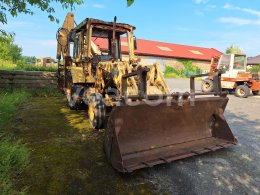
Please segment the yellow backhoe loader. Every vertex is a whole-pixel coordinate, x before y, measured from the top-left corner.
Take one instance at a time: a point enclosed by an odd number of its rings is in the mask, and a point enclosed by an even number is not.
[[[95,129],[105,128],[104,149],[108,160],[117,171],[124,172],[131,172],[137,169],[148,167],[163,163],[168,163],[174,160],[180,159],[231,146],[237,143],[223,115],[228,101],[227,93],[221,91],[220,82],[221,73],[216,70],[214,76],[215,92],[203,93],[195,93],[194,84],[195,77],[200,77],[206,75],[196,75],[191,77],[191,91],[184,93],[171,93],[157,64],[149,65],[143,65],[139,63],[134,54],[137,43],[133,33],[135,27],[127,24],[117,23],[116,16],[113,22],[109,22],[88,18],[78,25],[74,27],[74,17],[73,13],[68,13],[63,25],[57,32],[57,40],[58,78],[59,88],[66,94],[70,108],[75,109],[87,108],[89,121]],[[122,61],[121,42],[121,37],[126,37],[128,44],[130,58],[126,61]],[[107,49],[101,51],[95,42],[98,38],[107,43]],[[70,51],[74,51],[71,57]]]

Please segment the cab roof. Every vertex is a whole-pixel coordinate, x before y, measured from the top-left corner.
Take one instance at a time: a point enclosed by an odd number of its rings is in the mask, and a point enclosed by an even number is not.
[[[92,18],[87,18],[77,26],[73,29],[77,32],[81,31],[86,29],[86,25],[88,24],[93,25],[94,30],[95,28],[105,30],[113,30],[113,22],[108,22]],[[119,32],[125,33],[125,32],[134,30],[137,29],[133,26],[128,24],[120,23],[116,23],[116,31]]]

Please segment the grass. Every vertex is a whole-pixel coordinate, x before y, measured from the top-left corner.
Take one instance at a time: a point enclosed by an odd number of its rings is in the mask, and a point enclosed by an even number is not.
[[[45,88],[31,91],[23,89],[13,89],[15,90],[8,89],[4,90],[0,90],[0,195],[19,194],[26,194],[27,188],[23,188],[17,191],[13,185],[12,180],[23,171],[25,167],[29,164],[29,160],[30,152],[29,148],[18,139],[15,138],[12,134],[5,131],[10,125],[16,112],[18,107],[32,97],[48,97],[53,96],[57,97],[62,95],[54,88]]]
[[[0,194],[2,195],[17,194],[23,194],[26,192],[26,188],[23,188],[19,193],[13,188],[12,181],[12,177],[19,174],[29,163],[29,158],[30,152],[28,148],[19,140],[17,140],[10,136],[4,135],[0,140],[1,140],[0,147],[0,157],[1,155],[0,164],[1,162],[0,171]]]
[[[31,95],[27,92],[23,90],[1,90],[0,93],[0,116],[1,114],[0,121],[0,128],[3,128],[8,122],[11,118],[11,117],[15,112],[17,108],[17,106],[27,100],[30,96]]]
[[[19,194],[24,194],[27,188],[23,188],[19,193],[14,189],[12,183],[12,178],[18,174],[28,165],[29,161],[29,157],[30,153],[28,148],[19,140],[16,139],[11,135],[2,130],[10,123],[12,117],[16,111],[18,106],[31,96],[28,92],[19,90],[13,91],[0,91],[0,158],[0,165],[1,163],[0,170],[0,195]]]
[[[0,60],[0,70],[16,70],[33,71],[44,71],[55,72],[57,71],[57,67],[55,66],[47,66],[47,67],[31,65],[17,65],[9,61],[6,61]]]
[[[23,89],[32,95],[34,97],[63,97],[63,95],[60,91],[59,92],[57,88],[51,87],[44,87],[46,88],[42,88],[33,90],[26,89],[28,90]]]
[[[154,185],[149,178],[153,175],[153,171],[142,170],[129,174],[121,174],[114,170],[107,160],[103,150],[103,144],[105,133],[104,129],[97,131],[92,128],[87,119],[85,110],[74,111],[65,106],[65,99],[55,98],[51,97],[49,98],[32,98],[32,100],[22,105],[18,113],[24,120],[17,120],[13,122],[13,128],[9,131],[15,131],[17,135],[28,143],[33,150],[31,152],[31,160],[29,165],[16,181],[16,186],[31,186],[28,190],[28,194],[104,194],[105,191],[108,194],[170,194],[167,188],[154,186],[156,183],[161,184],[163,180],[156,180]],[[17,132],[17,128],[22,130]],[[164,180],[164,184],[168,181]]]
[[[42,71],[55,72],[57,71],[57,67],[55,66],[49,66],[45,67],[41,66],[29,65],[17,65],[17,67],[13,70],[18,70],[33,71]]]

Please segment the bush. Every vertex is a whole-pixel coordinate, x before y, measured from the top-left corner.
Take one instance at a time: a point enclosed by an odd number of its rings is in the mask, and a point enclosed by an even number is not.
[[[250,70],[249,68],[249,72],[254,73],[258,73],[260,70],[260,65],[254,65]]]
[[[173,72],[171,73],[164,74],[164,77],[167,78],[183,78],[177,74]]]
[[[167,66],[166,65],[164,74],[167,75],[171,74],[180,75],[182,74],[181,70],[178,70],[173,67],[169,66]]]
[[[199,68],[193,65],[191,60],[181,60],[184,66],[185,67],[179,70],[173,67],[167,66],[166,65],[164,74],[165,78],[190,78],[190,76],[203,73],[201,72],[203,71]]]
[[[1,60],[0,58],[0,70],[14,70],[16,67],[16,63],[15,65],[12,61],[8,60],[10,61],[5,60]]]

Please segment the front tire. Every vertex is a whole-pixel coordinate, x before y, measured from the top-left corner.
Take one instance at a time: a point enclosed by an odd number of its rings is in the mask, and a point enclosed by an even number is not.
[[[106,107],[102,96],[100,93],[92,93],[88,99],[88,115],[90,123],[95,129],[100,129],[104,128],[105,124],[106,111]]]
[[[260,91],[252,91],[253,95],[259,95],[260,93],[259,94]]]
[[[250,94],[250,89],[245,85],[241,85],[237,86],[237,87],[235,91],[235,95],[238,97],[243,98],[247,98]]]
[[[206,79],[202,81],[201,88],[203,92],[212,92],[214,87],[213,82],[213,81],[209,79]]]
[[[74,110],[85,109],[86,105],[85,104],[82,100],[82,97],[84,93],[84,87],[83,87],[76,85],[73,84],[72,78],[70,73],[68,73],[66,81],[66,86],[65,91],[68,103],[69,108],[72,110]]]

